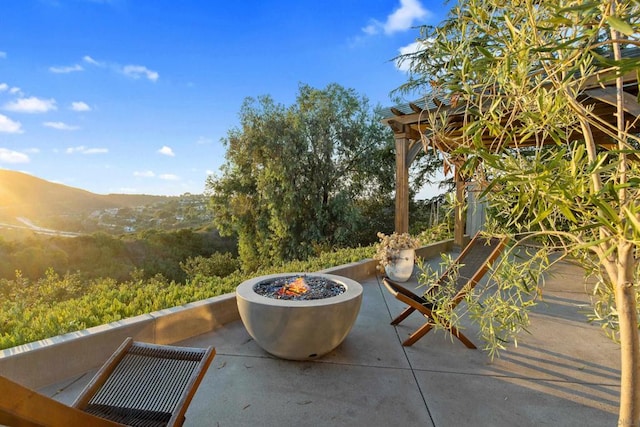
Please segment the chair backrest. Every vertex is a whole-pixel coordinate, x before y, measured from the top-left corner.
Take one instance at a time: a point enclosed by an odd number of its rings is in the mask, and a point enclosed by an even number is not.
[[[468,292],[475,286],[484,275],[494,261],[498,258],[505,248],[508,241],[508,237],[484,237],[477,233],[459,255],[452,264],[439,278],[437,284],[440,285],[449,285],[448,278],[451,274],[456,274],[453,285],[457,294],[453,301],[458,301],[464,298],[464,294]],[[438,285],[432,288],[433,293],[437,291]]]

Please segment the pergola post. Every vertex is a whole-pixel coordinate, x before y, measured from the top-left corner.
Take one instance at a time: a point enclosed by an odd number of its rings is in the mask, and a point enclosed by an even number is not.
[[[408,232],[409,226],[409,170],[408,153],[410,141],[405,135],[396,135],[395,141],[396,153],[396,181],[395,186],[396,190],[395,199],[395,231],[398,233],[404,233]]]

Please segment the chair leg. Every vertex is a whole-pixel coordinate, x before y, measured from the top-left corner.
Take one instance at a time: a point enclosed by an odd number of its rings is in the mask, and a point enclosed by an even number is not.
[[[450,328],[451,333],[463,343],[467,348],[472,349],[477,349],[477,347],[463,334],[456,328],[452,326]]]
[[[411,346],[425,335],[432,329],[433,325],[430,321],[418,329],[407,338],[402,344],[404,346]],[[449,329],[452,335],[461,341],[467,348],[472,349],[477,349],[477,347],[462,333],[456,328],[450,325]]]
[[[402,344],[404,346],[410,346],[412,345],[430,331],[433,325],[430,323],[425,323],[423,326],[418,329],[405,340]]]
[[[415,308],[408,306],[408,307],[393,320],[392,319],[391,325],[396,325],[403,321],[405,319],[414,311],[415,311]]]

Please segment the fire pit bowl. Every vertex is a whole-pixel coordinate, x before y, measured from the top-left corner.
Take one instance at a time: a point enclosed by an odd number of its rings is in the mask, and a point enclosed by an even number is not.
[[[346,337],[356,320],[362,301],[362,287],[358,282],[341,276],[317,273],[285,273],[256,277],[241,283],[236,290],[236,299],[241,319],[250,336],[266,351],[277,357],[292,360],[308,360],[321,357],[336,348]],[[279,299],[261,295],[256,292],[257,285],[289,278],[294,279],[298,277],[313,279],[324,279],[344,287],[344,292],[337,295],[324,298],[306,300],[302,299]]]

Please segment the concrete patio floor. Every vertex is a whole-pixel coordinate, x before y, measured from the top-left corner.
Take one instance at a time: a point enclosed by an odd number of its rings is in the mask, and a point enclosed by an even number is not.
[[[589,324],[579,310],[588,300],[580,270],[567,264],[559,264],[544,289],[544,299],[531,316],[531,334],[521,334],[517,348],[510,348],[493,361],[482,350],[470,350],[441,332],[431,332],[411,347],[402,347],[401,342],[423,322],[423,317],[414,313],[398,327],[389,326],[389,321],[403,309],[403,304],[393,298],[375,276],[363,281],[364,299],[357,321],[347,338],[336,350],[318,360],[306,362],[280,360],[263,351],[249,336],[239,320],[219,329],[178,344],[192,346],[215,346],[217,354],[188,410],[185,426],[438,426],[597,426],[616,425],[620,374],[619,347],[607,338],[598,326]],[[89,378],[90,374],[40,391],[70,404]],[[468,325],[465,334],[480,346],[476,327]]]

